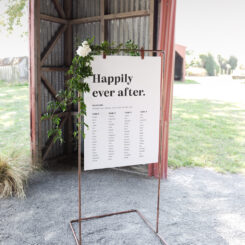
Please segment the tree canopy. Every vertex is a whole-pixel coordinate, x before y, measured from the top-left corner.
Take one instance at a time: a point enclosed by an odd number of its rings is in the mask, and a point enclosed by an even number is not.
[[[218,66],[212,54],[208,53],[207,55],[205,54],[201,54],[200,56],[200,60],[201,58],[203,68],[205,68],[209,76],[213,76],[217,74],[218,70]]]
[[[229,74],[236,69],[238,63],[238,59],[234,56],[230,56],[230,58],[228,60],[223,57],[220,55],[217,56],[217,57],[221,71],[221,74],[227,74],[227,73]]]
[[[18,26],[22,26],[22,19],[25,14],[27,10],[28,4],[28,0],[0,0],[0,2],[2,2],[6,3],[5,9],[4,11],[4,15],[2,15],[0,21],[0,25],[6,29],[9,33],[12,33],[14,29],[14,27]]]
[[[238,62],[238,59],[234,56],[230,56],[229,61],[228,59],[228,63],[231,67],[231,70],[235,70],[237,66]]]

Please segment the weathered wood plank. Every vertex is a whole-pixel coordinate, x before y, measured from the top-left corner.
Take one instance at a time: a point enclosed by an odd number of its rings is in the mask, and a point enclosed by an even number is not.
[[[44,72],[65,72],[69,70],[69,67],[65,66],[58,67],[52,66],[43,66],[42,68],[41,66],[41,71]]]
[[[41,79],[43,83],[53,97],[55,99],[59,101],[61,101],[59,97],[57,95],[57,91],[53,88],[51,84],[45,77],[41,75]]]
[[[66,15],[63,8],[59,3],[58,0],[52,0],[58,13],[61,18],[65,19],[66,17]]]
[[[31,138],[32,165],[35,165],[41,162],[41,149],[42,143],[41,120],[41,89],[40,66],[40,0],[33,1],[29,0],[29,18],[30,46],[30,116]]]
[[[92,17],[80,18],[71,20],[69,23],[74,25],[75,24],[80,24],[94,22],[100,22],[101,18],[101,16],[96,16]]]
[[[62,35],[65,31],[67,29],[68,25],[64,25],[60,27],[57,33],[52,39],[50,43],[46,49],[46,50],[42,56],[41,60],[41,64],[43,64],[48,55],[49,55]]]
[[[105,21],[104,17],[105,13],[105,0],[101,0],[100,5],[100,14],[101,18],[100,23],[100,40],[101,42],[105,41]]]
[[[149,49],[154,49],[154,14],[155,4],[155,0],[150,0],[150,12],[149,27]],[[152,53],[149,55],[153,55],[153,53]]]
[[[118,19],[129,18],[145,16],[149,16],[150,14],[150,12],[146,10],[141,10],[137,11],[133,11],[122,13],[114,14],[104,15],[104,20],[111,20]],[[95,16],[93,17],[84,18],[78,19],[74,19],[70,21],[70,24],[78,24],[94,22],[98,22],[101,20],[101,16]]]
[[[104,16],[105,20],[110,20],[117,19],[130,18],[134,17],[149,16],[150,14],[150,12],[146,10],[139,10],[137,11],[133,11],[121,13],[113,14],[106,15]]]
[[[64,34],[64,63],[67,68],[71,65],[73,56],[72,49],[73,51],[73,36],[72,25],[69,24],[67,29]],[[70,113],[72,107],[68,108],[68,118],[67,122],[65,126],[64,139],[65,137],[65,153],[67,154],[71,154],[73,150],[72,139],[73,141],[73,134],[72,117]],[[64,5],[65,13],[67,17],[68,21],[72,19],[72,7],[73,7],[72,3],[73,1],[68,0],[64,0]],[[67,88],[67,82],[70,77],[70,76],[66,74],[65,77],[65,88]]]
[[[40,14],[40,19],[42,20],[58,23],[62,24],[66,24],[69,22],[65,19],[60,18],[52,16],[51,16],[44,14]]]

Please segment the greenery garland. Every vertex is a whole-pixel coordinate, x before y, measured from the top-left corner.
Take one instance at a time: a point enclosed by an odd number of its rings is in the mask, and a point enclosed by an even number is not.
[[[114,43],[110,44],[106,41],[103,42],[99,45],[93,45],[93,39],[85,40],[79,47],[78,45],[77,53],[73,59],[72,64],[69,69],[67,74],[70,75],[70,79],[67,81],[65,89],[58,92],[57,96],[57,100],[49,102],[47,108],[47,112],[42,116],[42,120],[51,119],[52,123],[52,128],[48,132],[48,137],[53,137],[54,142],[58,141],[61,143],[65,142],[62,136],[62,130],[60,126],[61,122],[61,116],[60,112],[69,112],[73,105],[80,103],[81,112],[77,114],[77,118],[81,117],[86,115],[86,106],[83,95],[86,93],[90,92],[89,84],[84,80],[93,75],[91,63],[93,60],[93,56],[103,54],[108,55],[119,54],[123,48],[124,52],[132,56],[139,56],[139,52],[137,52],[138,46],[131,41],[132,40],[127,41],[125,45],[122,44],[116,45]],[[77,128],[84,126],[89,127],[83,121],[82,125],[77,124]],[[74,130],[73,135],[76,139],[78,134],[78,130]],[[78,96],[80,94],[83,96]]]

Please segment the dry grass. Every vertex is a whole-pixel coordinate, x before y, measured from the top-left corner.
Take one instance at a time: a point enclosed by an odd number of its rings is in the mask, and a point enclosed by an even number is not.
[[[8,83],[0,81],[0,198],[5,198],[11,196],[15,196],[21,198],[25,197],[25,192],[24,192],[28,177],[32,170],[30,163],[30,142],[29,111],[29,107],[28,84],[21,85],[9,85]]]
[[[19,198],[23,198],[25,197],[25,193],[24,189],[27,182],[28,177],[31,172],[31,166],[29,162],[22,158],[22,160],[18,155],[18,153],[14,152],[8,157],[2,156],[0,156],[0,198],[4,198],[12,196],[15,196]]]

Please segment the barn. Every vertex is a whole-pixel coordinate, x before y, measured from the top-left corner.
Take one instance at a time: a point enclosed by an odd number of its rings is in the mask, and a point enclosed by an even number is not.
[[[130,39],[140,47],[147,49],[163,49],[165,52],[164,83],[163,95],[164,101],[164,112],[160,124],[164,133],[163,138],[163,147],[159,150],[163,152],[162,165],[162,176],[167,177],[168,138],[169,122],[171,115],[173,77],[174,55],[175,49],[174,40],[176,0],[36,0],[34,1],[30,0],[29,26],[30,32],[30,91],[31,127],[31,144],[32,160],[33,164],[44,164],[55,161],[69,160],[76,156],[77,148],[77,143],[73,138],[72,131],[76,124],[76,108],[70,108],[70,111],[61,114],[62,120],[60,126],[63,128],[65,144],[54,143],[53,139],[48,137],[47,131],[52,127],[51,120],[41,120],[43,114],[47,113],[47,106],[48,102],[56,99],[57,91],[65,89],[67,78],[66,72],[70,65],[79,41],[94,37],[95,43],[98,44],[105,40],[116,43],[124,43]],[[149,175],[158,175],[156,164],[149,163],[148,168]]]

